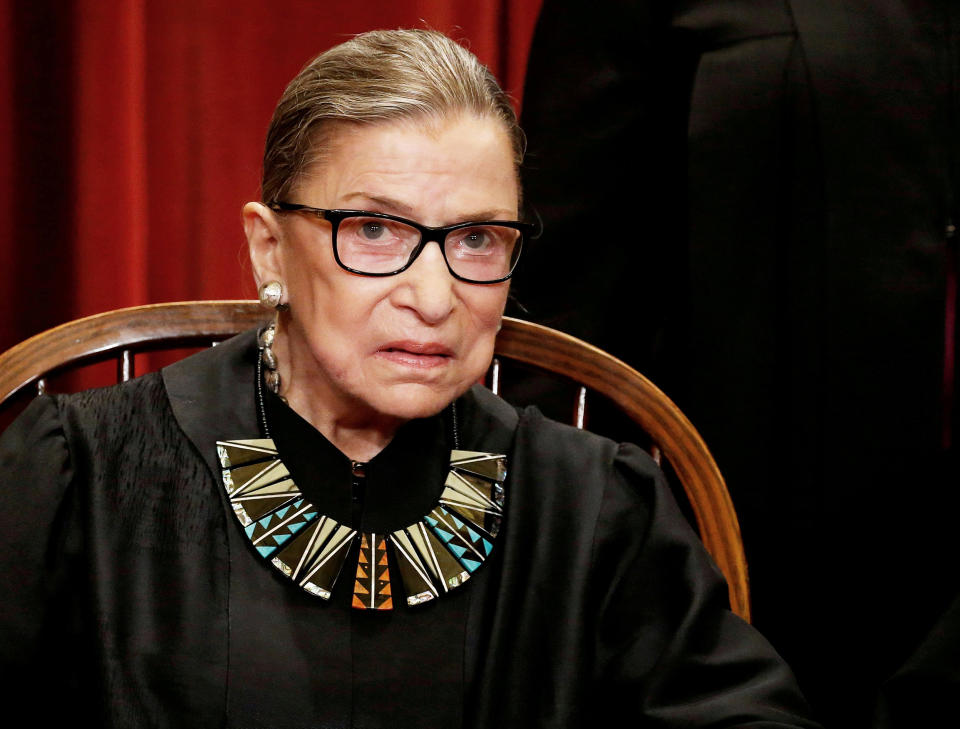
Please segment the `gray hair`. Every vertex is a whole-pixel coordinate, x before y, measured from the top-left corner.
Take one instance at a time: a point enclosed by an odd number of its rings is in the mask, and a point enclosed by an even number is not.
[[[367,31],[313,58],[287,86],[275,110],[266,138],[260,198],[265,202],[284,200],[310,166],[322,158],[338,125],[366,125],[412,120],[439,122],[463,113],[500,121],[511,142],[518,174],[525,143],[512,105],[490,71],[471,52],[439,32],[428,30]]]

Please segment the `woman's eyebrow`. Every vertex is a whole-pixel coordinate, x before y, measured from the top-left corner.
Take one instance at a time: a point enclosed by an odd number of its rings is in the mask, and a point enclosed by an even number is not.
[[[374,212],[384,212],[398,215],[409,218],[413,218],[415,212],[412,207],[398,200],[380,195],[373,195],[362,191],[358,191],[345,196],[344,200],[348,202],[355,201],[361,201],[368,206],[371,204],[378,209]]]
[[[347,195],[342,199],[349,204],[356,204],[371,205],[376,208],[373,212],[385,212],[389,214],[393,214],[413,220],[417,220],[417,213],[411,206],[392,198],[380,195],[375,195],[359,191]],[[457,220],[448,222],[452,225],[462,222],[484,221],[500,219],[511,219],[511,212],[506,210],[495,210],[487,209],[458,216]]]

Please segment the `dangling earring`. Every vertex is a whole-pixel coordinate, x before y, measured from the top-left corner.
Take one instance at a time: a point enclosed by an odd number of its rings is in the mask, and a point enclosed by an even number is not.
[[[258,338],[258,347],[260,351],[260,361],[263,367],[263,379],[269,389],[275,394],[280,395],[280,375],[277,368],[277,359],[272,349],[275,338],[276,330],[276,323],[271,323],[260,331]]]
[[[279,281],[273,280],[261,284],[258,291],[260,303],[265,306],[281,311],[289,310],[289,305],[281,302],[283,291],[282,285]]]
[[[277,359],[272,349],[276,333],[276,316],[273,322],[261,330],[258,339],[258,344],[260,352],[260,362],[264,368],[263,379],[269,389],[274,393],[279,395],[281,382],[277,366]],[[271,280],[260,285],[258,290],[260,303],[264,306],[274,308],[278,312],[288,309],[289,305],[281,303],[283,288],[279,281]]]

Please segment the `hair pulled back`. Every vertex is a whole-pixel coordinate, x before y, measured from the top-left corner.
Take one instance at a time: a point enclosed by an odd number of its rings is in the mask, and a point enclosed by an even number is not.
[[[339,125],[369,125],[410,120],[438,123],[465,113],[499,121],[510,139],[518,169],[522,159],[524,142],[511,101],[488,70],[470,51],[439,32],[420,29],[365,32],[315,57],[287,86],[275,110],[266,138],[260,199],[267,202],[285,199],[309,167],[321,160]]]

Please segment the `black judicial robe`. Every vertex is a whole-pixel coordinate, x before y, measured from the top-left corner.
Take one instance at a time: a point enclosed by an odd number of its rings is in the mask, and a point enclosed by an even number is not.
[[[960,707],[956,700],[960,683],[960,597],[957,596],[949,608],[936,623],[913,655],[883,686],[877,706],[874,729],[910,729],[917,727],[960,725]]]
[[[110,389],[38,399],[0,439],[0,663],[5,706],[27,706],[36,724],[82,717],[113,727],[348,727],[573,727],[633,718],[638,726],[812,727],[789,669],[759,634],[728,611],[725,584],[676,507],[655,465],[643,452],[546,420],[533,408],[519,412],[477,386],[457,401],[461,448],[509,455],[504,522],[492,555],[466,584],[426,605],[378,613],[349,609],[349,559],[329,604],[307,594],[257,556],[231,513],[221,485],[216,440],[260,437],[254,401],[255,336],[250,332],[159,372]],[[438,499],[450,446],[442,416],[410,422],[370,464],[361,514],[353,516],[347,459],[275,399],[266,405],[274,439],[294,478],[306,481],[324,508],[367,529],[393,529],[427,511]]]

